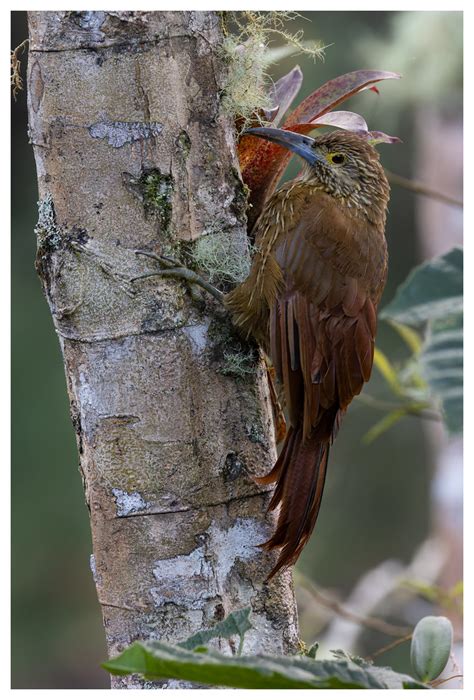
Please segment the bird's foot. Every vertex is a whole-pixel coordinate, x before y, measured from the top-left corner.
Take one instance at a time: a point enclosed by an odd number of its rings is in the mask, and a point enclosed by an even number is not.
[[[138,275],[130,281],[134,282],[138,280],[157,276],[177,279],[186,282],[190,285],[197,285],[209,293],[220,303],[224,305],[224,294],[204,279],[194,271],[181,265],[181,263],[170,257],[156,254],[150,251],[140,250],[136,250],[135,255],[143,255],[157,261],[162,267],[157,270]]]

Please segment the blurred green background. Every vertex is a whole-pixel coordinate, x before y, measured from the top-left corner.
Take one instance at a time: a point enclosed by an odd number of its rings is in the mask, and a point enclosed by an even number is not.
[[[13,462],[12,485],[12,686],[16,688],[108,688],[108,675],[98,667],[106,655],[99,608],[89,567],[91,543],[73,430],[70,422],[61,355],[49,311],[34,270],[37,191],[33,155],[27,134],[26,96],[23,91],[12,105],[12,385]],[[388,558],[408,562],[433,527],[430,487],[435,467],[435,443],[421,420],[408,417],[368,447],[361,443],[361,437],[382,415],[358,400],[350,410],[333,449],[324,502],[315,535],[298,564],[301,573],[344,598],[363,574]],[[405,79],[379,84],[380,96],[366,91],[342,106],[362,114],[371,128],[400,136],[402,145],[380,147],[383,163],[393,171],[411,178],[420,174],[420,123],[434,116],[459,135],[462,110],[462,14],[417,12],[317,12],[291,23],[288,30],[304,29],[306,39],[318,39],[328,46],[324,63],[300,56],[284,59],[270,69],[275,80],[299,63],[306,77],[298,101],[331,77],[360,68],[375,68],[402,72]],[[428,256],[429,247],[422,242],[421,198],[394,186],[387,229],[391,268],[382,306],[414,265]],[[393,332],[381,322],[377,344],[392,358],[402,358],[407,352]],[[309,643],[321,629],[308,611],[311,604],[302,596],[302,637]],[[12,12],[12,48],[27,37],[26,12]],[[376,371],[367,391],[372,396],[391,398]],[[456,241],[457,217],[435,253],[446,252]],[[406,647],[382,660],[407,671]],[[461,187],[462,163],[457,163],[453,177]],[[441,206],[441,216],[458,217],[459,212],[446,212],[446,204]]]

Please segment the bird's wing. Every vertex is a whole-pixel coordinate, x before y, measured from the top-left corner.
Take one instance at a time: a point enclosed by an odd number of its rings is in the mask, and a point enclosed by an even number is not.
[[[322,417],[332,408],[345,410],[353,397],[359,393],[371,374],[376,326],[376,307],[385,282],[386,268],[386,245],[383,233],[361,217],[347,215],[330,197],[322,193],[304,206],[296,223],[277,244],[273,254],[284,276],[285,286],[270,310],[270,354],[279,377],[283,383],[290,419],[293,425],[304,423],[303,432],[306,436],[321,423]],[[321,426],[322,431],[331,430],[330,426]]]

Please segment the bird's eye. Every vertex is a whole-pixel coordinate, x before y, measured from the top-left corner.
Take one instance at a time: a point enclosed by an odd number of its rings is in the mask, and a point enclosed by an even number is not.
[[[345,155],[342,153],[333,153],[329,154],[329,159],[331,163],[338,165],[340,165],[344,163],[346,159]]]

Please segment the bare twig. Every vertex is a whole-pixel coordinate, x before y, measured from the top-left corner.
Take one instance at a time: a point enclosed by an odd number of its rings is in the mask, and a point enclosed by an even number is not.
[[[330,609],[337,615],[369,628],[390,636],[397,636],[406,635],[409,628],[392,624],[378,618],[360,615],[349,610],[342,605],[336,600],[326,594],[321,592],[315,584],[299,572],[296,572],[296,578],[297,582],[310,593],[316,601],[325,607]]]
[[[405,642],[410,640],[412,637],[412,632],[409,633],[380,648],[374,652],[369,656],[365,657],[367,661],[373,661],[375,658]]]
[[[11,52],[11,84],[13,96],[16,101],[17,94],[23,89],[23,81],[21,75],[21,62],[19,58],[20,54],[23,53],[29,41],[30,40],[26,39],[14,49]]]
[[[382,400],[365,393],[356,398],[358,401],[374,408],[386,411],[391,411],[403,408],[408,415],[415,416],[424,419],[438,421],[438,422],[442,420],[442,415],[434,410],[427,409],[423,409],[419,411],[413,408],[409,405],[392,403],[387,401]]]
[[[386,169],[384,170],[390,183],[411,191],[437,200],[453,206],[463,207],[463,200],[456,198],[429,187],[418,181],[401,176]]]
[[[454,675],[444,679],[438,679],[434,681],[433,680],[430,684],[432,688],[436,688],[445,683],[456,678],[463,678],[463,674],[456,674]]]

